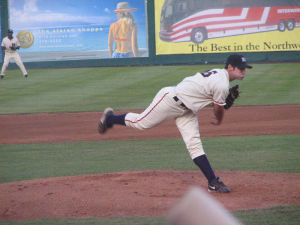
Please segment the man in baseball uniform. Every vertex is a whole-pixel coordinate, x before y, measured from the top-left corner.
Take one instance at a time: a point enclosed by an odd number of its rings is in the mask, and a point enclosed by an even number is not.
[[[234,54],[228,57],[224,69],[214,69],[187,77],[176,86],[162,88],[156,95],[150,105],[140,114],[130,112],[125,114],[115,115],[111,108],[106,108],[98,124],[98,130],[100,134],[104,134],[108,128],[112,128],[114,124],[118,124],[143,130],[153,127],[173,117],[189,152],[190,156],[194,162],[200,169],[208,180],[208,190],[218,192],[225,193],[230,192],[230,188],[224,184],[220,178],[216,176],[211,166],[203,149],[198,126],[198,111],[208,105],[213,104],[213,112],[214,120],[211,124],[220,125],[223,119],[224,113],[224,107],[226,104],[226,99],[229,93],[229,82],[235,80],[242,80],[246,73],[246,68],[252,68],[252,66],[248,65],[245,58],[241,55]]]
[[[10,61],[10,59],[14,59],[15,63],[18,65],[22,72],[25,78],[29,77],[25,68],[17,51],[20,47],[20,44],[17,38],[15,37],[13,37],[13,30],[9,29],[8,32],[8,36],[4,38],[3,38],[1,46],[3,51],[5,51],[5,55],[4,60],[2,67],[0,78],[2,79],[4,78],[7,67]]]

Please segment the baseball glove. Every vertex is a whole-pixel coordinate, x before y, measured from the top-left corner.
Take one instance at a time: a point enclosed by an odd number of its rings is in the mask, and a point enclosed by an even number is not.
[[[226,105],[224,107],[225,109],[229,109],[233,104],[236,98],[237,99],[239,96],[239,85],[236,85],[234,86],[229,89],[229,93],[226,99]]]
[[[11,47],[9,48],[14,51],[20,48],[13,43]]]

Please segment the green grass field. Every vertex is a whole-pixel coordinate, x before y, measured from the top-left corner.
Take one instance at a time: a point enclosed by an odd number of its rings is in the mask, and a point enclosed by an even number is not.
[[[139,140],[117,141],[80,142],[64,143],[34,144],[0,145],[0,183],[48,177],[80,175],[81,174],[92,174],[124,171],[151,170],[197,170],[197,167],[192,163],[184,144],[181,139],[160,139],[156,140]],[[300,173],[300,135],[256,136],[238,137],[202,138],[203,144],[207,154],[216,170],[226,170],[247,171]]]
[[[96,111],[101,111],[108,106],[110,106],[117,110],[126,109],[143,109],[150,103],[158,90],[165,86],[174,86],[185,77],[203,71],[217,67],[222,67],[222,65],[208,66],[201,66],[194,65],[190,66],[117,67],[111,68],[81,68],[63,69],[29,70],[29,79],[25,80],[19,70],[8,71],[6,76],[0,83],[0,114],[15,113],[61,112]],[[294,64],[256,64],[252,70],[248,70],[248,74],[243,81],[234,82],[232,85],[237,83],[240,85],[241,97],[237,100],[236,105],[260,105],[283,104],[299,104],[300,100],[299,96],[300,78],[299,74],[300,68],[300,64],[292,63]]]
[[[117,110],[136,109],[142,109],[148,105],[157,91],[162,87],[175,85],[185,77],[205,70],[223,66],[201,66],[193,65],[191,66],[160,66],[136,67],[92,68],[29,70],[29,79],[25,80],[19,70],[8,70],[4,80],[0,80],[0,114],[9,114],[51,112],[101,111],[109,105]],[[181,139],[157,140],[104,141],[98,142],[59,143],[35,144],[0,145],[0,183],[33,179],[37,178],[101,173],[131,170],[198,170],[191,161]],[[225,170],[300,173],[300,134],[291,135],[232,137],[202,138],[207,153],[216,170]],[[296,64],[256,64],[243,81],[233,82],[240,84],[241,96],[235,105],[262,105],[285,104],[300,104],[299,92],[300,88],[300,63]],[[233,212],[245,225],[298,225],[300,220],[300,206],[279,206],[271,208],[241,211]],[[0,224],[85,224],[152,225],[167,224],[164,217],[114,217],[113,218],[63,219],[46,219],[31,221],[10,221],[0,220]]]
[[[92,218],[70,219],[46,219],[30,221],[0,221],[4,225],[69,225],[165,225],[168,223],[164,217],[113,217],[111,218]],[[238,211],[232,212],[239,220],[245,224],[250,225],[299,225],[300,217],[299,213],[300,209],[300,206],[292,206],[280,207],[281,206],[264,209],[251,210],[243,211]]]

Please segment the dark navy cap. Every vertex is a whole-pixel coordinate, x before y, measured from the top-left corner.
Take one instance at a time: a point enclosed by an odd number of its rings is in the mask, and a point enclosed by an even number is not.
[[[251,69],[253,67],[249,65],[248,66],[246,59],[246,58],[241,55],[235,54],[228,56],[226,63],[226,66],[230,65],[229,64],[234,67],[238,67],[239,69],[243,69],[247,68]]]

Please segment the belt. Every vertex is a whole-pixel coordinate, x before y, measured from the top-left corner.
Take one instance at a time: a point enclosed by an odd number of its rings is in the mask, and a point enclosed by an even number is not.
[[[180,101],[177,96],[174,96],[173,98],[176,102]],[[184,109],[188,109],[185,105],[185,104],[181,102],[180,107],[181,105]]]

